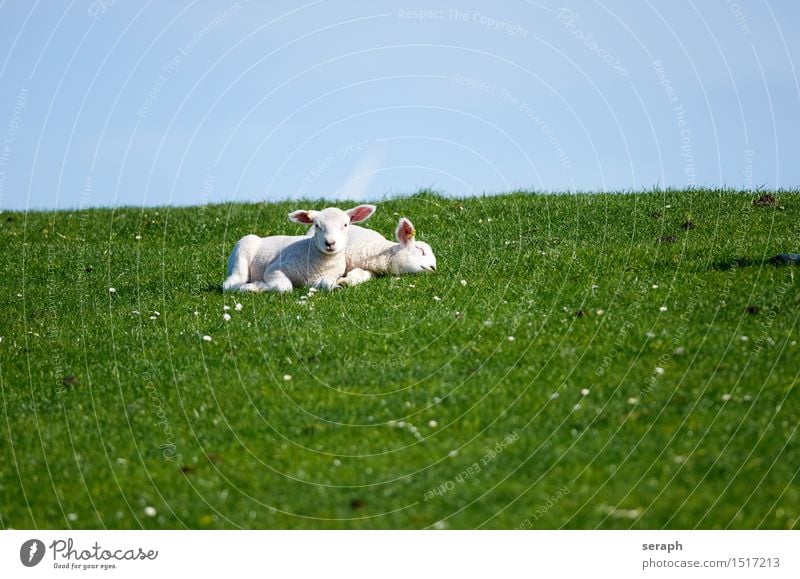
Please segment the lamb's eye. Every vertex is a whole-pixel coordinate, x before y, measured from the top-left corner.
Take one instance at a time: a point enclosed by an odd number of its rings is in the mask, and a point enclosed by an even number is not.
[[[425,256],[426,255],[424,249],[422,247],[418,246],[417,245],[417,249],[421,255]]]

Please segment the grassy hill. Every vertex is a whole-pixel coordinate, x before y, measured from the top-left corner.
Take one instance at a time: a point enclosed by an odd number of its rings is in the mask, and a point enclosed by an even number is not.
[[[552,196],[518,193],[486,198],[453,199],[425,193],[382,203],[368,225],[389,236],[400,214],[410,217],[438,255],[438,274],[378,280],[330,294],[224,295],[218,290],[233,243],[244,234],[300,233],[285,217],[291,209],[328,203],[231,204],[188,208],[126,209],[0,215],[2,290],[0,321],[0,526],[18,528],[796,528],[800,526],[799,269],[768,262],[775,253],[800,252],[800,193],[782,191],[753,204],[760,194],[697,190],[660,193]]]

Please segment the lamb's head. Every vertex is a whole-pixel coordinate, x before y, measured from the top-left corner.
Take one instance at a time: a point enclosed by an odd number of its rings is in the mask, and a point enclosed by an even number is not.
[[[342,252],[346,249],[348,241],[350,224],[364,221],[370,217],[377,208],[373,205],[361,205],[346,211],[331,207],[319,211],[307,210],[298,210],[289,214],[289,219],[294,222],[304,224],[311,225],[309,233],[313,238],[315,245],[322,254],[332,255]]]
[[[392,274],[397,275],[436,270],[436,258],[430,246],[426,243],[415,239],[416,232],[412,222],[403,216],[399,221],[395,234],[399,244],[392,260]]]

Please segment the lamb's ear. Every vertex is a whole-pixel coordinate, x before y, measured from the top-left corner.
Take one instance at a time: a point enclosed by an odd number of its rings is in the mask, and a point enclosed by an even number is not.
[[[312,224],[318,212],[316,211],[299,210],[291,212],[288,216],[290,221],[294,222],[308,225]]]
[[[350,217],[350,223],[356,223],[361,222],[367,220],[376,210],[376,206],[372,205],[364,204],[366,205],[361,205],[346,211],[346,212]]]
[[[416,231],[411,221],[405,217],[401,217],[395,232],[397,241],[403,245],[412,245],[416,234]]]

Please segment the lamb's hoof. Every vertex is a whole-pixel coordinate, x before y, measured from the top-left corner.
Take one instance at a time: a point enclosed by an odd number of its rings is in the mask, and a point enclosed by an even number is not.
[[[334,280],[329,278],[325,278],[317,281],[311,286],[318,291],[332,291],[337,289],[340,280],[338,279]]]

